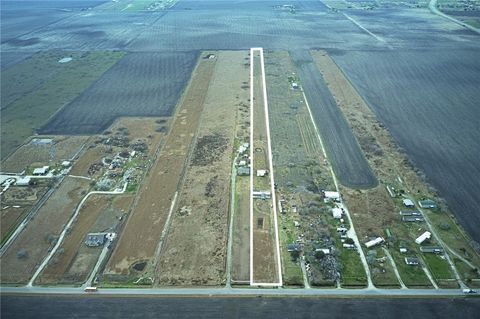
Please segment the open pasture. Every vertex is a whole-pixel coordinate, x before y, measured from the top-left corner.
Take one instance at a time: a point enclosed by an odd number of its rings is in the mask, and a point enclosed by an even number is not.
[[[57,114],[39,131],[43,134],[63,133],[76,134],[91,134],[98,133],[107,128],[119,116],[166,116],[170,115],[184,87],[188,80],[198,55],[192,51],[185,53],[132,53],[128,54],[76,99]]]
[[[119,52],[106,52],[102,51],[90,52],[67,52],[56,51],[39,53],[1,72],[2,107],[1,128],[1,155],[3,159],[46,122],[49,118],[81,93],[117,61],[123,54]],[[64,57],[72,57],[71,61],[67,63],[57,62]]]

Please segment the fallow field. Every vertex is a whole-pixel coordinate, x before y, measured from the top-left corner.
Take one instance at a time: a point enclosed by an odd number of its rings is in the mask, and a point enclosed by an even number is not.
[[[58,113],[45,125],[41,128],[40,133],[45,134],[92,134],[99,133],[108,127],[117,118],[123,116],[139,117],[152,116],[170,116],[175,105],[190,76],[197,57],[196,52],[187,52],[183,53],[130,53],[126,55],[112,68],[78,97]]]

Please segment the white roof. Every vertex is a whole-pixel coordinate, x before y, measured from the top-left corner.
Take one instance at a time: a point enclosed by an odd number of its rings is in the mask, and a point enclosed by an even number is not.
[[[264,169],[260,170],[257,170],[257,174],[256,172],[257,177],[261,177],[266,175],[267,171],[268,170],[263,170]]]
[[[34,169],[33,172],[34,175],[40,174],[40,175],[44,174],[48,171],[49,167],[50,166],[42,166],[44,167],[36,168]]]
[[[425,232],[416,239],[415,242],[418,244],[420,244],[427,239],[429,239],[431,237],[431,233],[427,231]]]
[[[16,180],[16,184],[19,185],[25,185],[30,183],[31,179],[30,177],[26,176],[24,177],[20,177]]]
[[[410,199],[403,199],[403,204],[406,206],[414,206],[414,204],[412,200]]]
[[[340,196],[339,192],[333,191],[325,191],[324,194],[325,198],[331,198],[336,199],[340,198]]]
[[[378,237],[366,243],[365,244],[366,247],[369,248],[378,244],[382,243],[385,240],[381,237]]]
[[[342,210],[339,208],[333,208],[332,210],[332,214],[334,218],[341,218],[342,216]]]

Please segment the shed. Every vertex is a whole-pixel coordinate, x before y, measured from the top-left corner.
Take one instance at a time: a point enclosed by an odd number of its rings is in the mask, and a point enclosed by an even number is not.
[[[104,233],[89,233],[86,237],[85,244],[90,247],[96,247],[104,245],[104,244],[106,240],[106,234]]]
[[[332,210],[332,214],[335,219],[341,219],[343,213],[341,208],[333,208]]]
[[[403,247],[400,247],[399,249],[400,253],[406,253],[407,252],[407,248]]]
[[[249,176],[250,174],[250,168],[245,166],[244,166],[237,168],[237,175],[240,176]]]
[[[428,199],[426,199],[418,202],[419,206],[422,208],[430,208],[432,209],[437,208],[437,204],[432,200]]]
[[[402,200],[404,206],[407,207],[413,207],[415,206],[414,202],[410,199],[406,198],[407,199],[403,199],[403,202]]]
[[[256,175],[258,177],[263,177],[267,175],[269,173],[267,172],[269,171],[265,170],[261,169],[263,170],[257,170]]]
[[[318,252],[320,251],[324,253],[326,255],[331,253],[331,252],[329,248],[319,248],[314,250],[316,251],[314,252]]]
[[[71,162],[69,161],[64,161],[60,164],[64,167],[69,167],[71,164]]]
[[[354,244],[351,244],[343,243],[343,248],[350,249],[354,249],[356,248]]]
[[[404,259],[406,264],[409,265],[419,265],[419,259],[415,257],[405,257]]]
[[[32,174],[37,176],[44,175],[48,172],[49,168],[49,166],[42,166],[44,167],[36,168],[34,169]]]

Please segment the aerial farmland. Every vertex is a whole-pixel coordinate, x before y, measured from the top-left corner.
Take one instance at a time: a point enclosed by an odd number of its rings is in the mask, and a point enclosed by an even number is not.
[[[479,143],[480,41],[474,25],[466,28],[468,14],[459,23],[429,11],[424,3],[400,4],[396,11],[389,10],[389,1],[355,3],[335,1],[176,1],[118,0],[48,4],[40,16],[27,18],[36,8],[7,3],[8,17],[2,10],[1,79],[1,212],[0,282],[3,287],[80,287],[84,289],[134,288],[163,289],[212,287],[234,289],[326,289],[455,290],[480,287]],[[416,26],[416,31],[403,27],[403,22]]]

